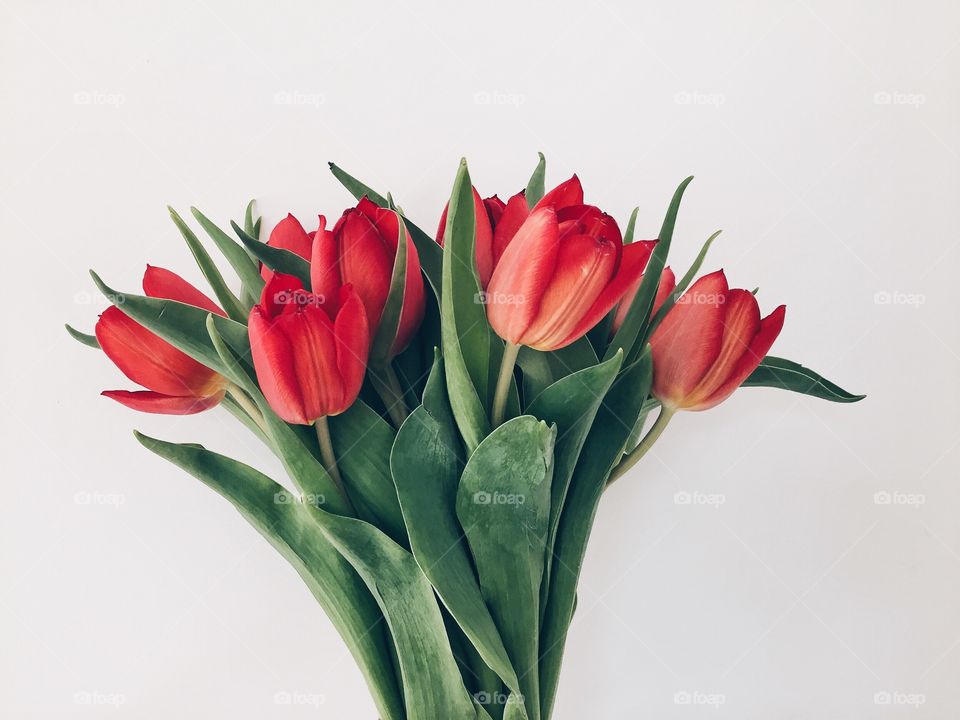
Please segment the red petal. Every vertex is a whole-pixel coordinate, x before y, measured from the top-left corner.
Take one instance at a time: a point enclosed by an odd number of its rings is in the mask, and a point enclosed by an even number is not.
[[[273,273],[265,285],[261,294],[260,303],[268,319],[272,319],[278,316],[295,304],[297,293],[303,292],[302,282],[296,277],[279,273]]]
[[[444,239],[446,226],[446,222],[449,208],[449,201],[445,205],[439,220],[438,227],[435,238],[436,242],[440,247],[444,247]]]
[[[311,288],[313,293],[322,297],[335,297],[342,283],[339,264],[339,255],[337,243],[334,233],[326,229],[326,222],[324,217],[320,215],[320,226],[314,237],[311,259]]]
[[[417,250],[408,233],[407,238],[407,258],[403,306],[395,340],[391,348],[391,358],[403,351],[407,346],[422,322],[425,310],[425,295],[424,284]]]
[[[643,280],[643,274],[630,285],[630,286],[618,304],[611,330],[611,336],[619,330],[623,323],[635,298],[637,292]],[[675,287],[675,275],[668,266],[662,272],[654,302],[652,314],[655,314]]]
[[[667,406],[681,407],[685,398],[692,392],[716,359],[721,347],[726,294],[728,286],[722,270],[702,277],[679,299],[654,332],[650,340],[653,360],[653,394]]]
[[[269,319],[261,306],[255,306],[250,313],[248,329],[252,357],[258,381],[265,398],[276,414],[286,422],[297,424],[310,424],[313,419],[307,417],[293,359],[293,349],[282,328],[276,326],[276,322]]]
[[[130,380],[149,389],[166,395],[181,396],[185,395],[202,396],[209,395],[216,391],[222,380],[217,373],[194,360],[129,317],[116,307],[110,307],[99,318],[95,331],[97,339],[105,353]]]
[[[377,228],[368,216],[358,210],[349,212],[337,237],[339,252],[341,277],[344,284],[351,284],[363,302],[371,329],[378,325],[389,291],[395,255],[390,254]],[[395,234],[393,242],[397,243]],[[377,209],[374,205],[371,211]]]
[[[530,214],[524,193],[522,192],[511,197],[506,205],[500,218],[494,227],[493,255],[494,267],[499,263],[501,257],[521,226]]]
[[[322,416],[337,412],[342,408],[344,394],[343,382],[337,363],[337,348],[334,336],[333,323],[325,311],[314,305],[301,306],[295,313],[285,315],[278,320],[290,344],[295,375],[301,391],[305,416],[311,422]]]
[[[570,206],[583,205],[584,201],[584,196],[583,189],[578,177],[575,173],[570,179],[562,183],[545,194],[541,200],[536,205],[535,209],[545,206],[553,206],[557,211]]]
[[[477,268],[481,286],[486,287],[492,274],[494,262],[493,239],[493,231],[485,205],[478,192],[474,188],[473,192],[475,217],[475,243]]]
[[[163,268],[148,265],[143,277],[142,285],[145,294],[150,297],[162,299],[167,299],[201,308],[215,314],[226,316],[223,310],[207,296],[177,274]]]
[[[340,408],[331,408],[328,414],[337,414],[347,409],[355,401],[363,383],[370,340],[370,334],[363,305],[355,291],[349,286],[345,286],[340,292],[341,308],[334,323],[334,333],[336,344],[337,365],[342,382],[342,400]]]
[[[483,200],[492,227],[496,225],[500,220],[507,205],[496,195],[487,198]]]
[[[178,396],[171,396],[149,391],[138,391],[134,392],[117,390],[115,391],[103,391],[101,395],[108,397],[134,410],[157,414],[182,415],[195,414],[214,407],[219,404],[226,391],[221,391],[208,397]]]
[[[548,206],[531,213],[520,228],[497,264],[486,292],[487,316],[491,325],[500,337],[516,345],[539,312],[541,299],[555,271],[559,249],[558,228],[555,211]]]

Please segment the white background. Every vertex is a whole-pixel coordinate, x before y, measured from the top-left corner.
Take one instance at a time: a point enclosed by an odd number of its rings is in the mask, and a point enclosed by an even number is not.
[[[675,185],[695,173],[681,212],[671,264],[682,273],[711,230],[724,228],[706,267],[725,267],[733,287],[759,288],[761,308],[788,304],[787,323],[773,352],[805,363],[869,399],[848,407],[769,390],[743,390],[712,412],[679,416],[653,453],[607,496],[591,545],[559,696],[559,718],[956,718],[960,664],[960,451],[960,325],[957,320],[960,14],[955,3],[799,2],[385,3],[185,3],[0,2],[0,212],[7,282],[2,375],[3,500],[0,509],[0,716],[12,718],[373,718],[363,682],[336,634],[295,574],[222,499],[136,444],[130,428],[227,452],[274,473],[278,467],[222,409],[182,420],[136,414],[98,396],[99,390],[132,386],[103,356],[68,339],[63,321],[90,331],[103,305],[85,271],[93,266],[118,289],[136,290],[146,261],[201,279],[164,208],[198,206],[223,225],[255,196],[269,226],[291,209],[308,225],[319,211],[336,218],[350,199],[325,168],[330,159],[398,200],[413,219],[432,232],[463,154],[482,193],[507,197],[524,185],[541,149],[548,157],[548,186],[579,172],[589,198],[622,220],[639,204],[639,235],[654,236]],[[874,501],[877,492],[899,493],[888,506]],[[676,493],[698,493],[693,504],[677,503]],[[276,704],[285,691],[301,704]]]

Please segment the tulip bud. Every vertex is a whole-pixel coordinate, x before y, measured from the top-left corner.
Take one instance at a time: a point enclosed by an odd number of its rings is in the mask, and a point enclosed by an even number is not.
[[[270,233],[267,245],[292,252],[304,259],[309,261],[311,257],[311,251],[313,240],[313,234],[306,231],[301,224],[292,214],[288,214],[286,218],[279,222]],[[261,274],[264,280],[269,280],[274,272],[264,265],[261,265]]]

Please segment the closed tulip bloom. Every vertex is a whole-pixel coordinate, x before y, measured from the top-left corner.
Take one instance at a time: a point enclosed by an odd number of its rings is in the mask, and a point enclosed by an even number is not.
[[[378,207],[364,196],[355,208],[346,211],[331,231],[327,230],[325,219],[320,217],[320,228],[315,234],[312,251],[311,280],[313,292],[324,297],[334,295],[342,285],[351,284],[363,304],[369,324],[371,337],[376,333],[389,293],[392,274],[397,252],[400,222],[396,212]],[[406,347],[422,321],[425,307],[424,285],[417,250],[404,226],[404,233],[407,243],[405,290],[397,332],[389,354],[392,358]]]
[[[260,303],[251,309],[248,326],[252,357],[258,381],[267,401],[280,418],[290,423],[308,425],[323,417],[343,413],[356,399],[363,381],[370,338],[364,306],[357,292],[347,284],[320,296],[304,290],[299,280],[276,272],[263,289]]]
[[[314,234],[306,231],[301,224],[292,214],[288,214],[286,218],[280,221],[271,232],[267,244],[272,247],[287,250],[308,261],[310,260]],[[261,273],[264,280],[269,280],[274,272],[262,264]]]
[[[540,204],[532,211],[510,241],[496,266],[487,289],[487,318],[497,334],[512,345],[524,345],[540,350],[557,350],[579,339],[608,313],[642,274],[655,242],[642,240],[624,247],[616,221],[593,206],[575,205],[557,209],[551,204]]]
[[[611,336],[620,329],[627,315],[643,280],[643,275],[632,284],[618,304],[611,327]],[[651,312],[654,316],[660,309],[667,298],[673,291],[676,285],[675,276],[670,267],[665,267],[661,275]]]
[[[785,306],[779,306],[765,318],[761,318],[757,300],[751,292],[741,289],[729,289],[724,272],[720,270],[700,278],[666,315],[651,337],[653,368],[653,395],[661,401],[666,411],[686,410],[699,411],[714,407],[732,394],[761,362],[782,329],[785,316]]]
[[[215,406],[221,401],[225,393],[227,382],[222,376],[193,359],[129,317],[116,306],[111,306],[100,317],[96,325],[95,333],[100,346],[113,363],[131,380],[148,389],[143,391],[105,391],[101,394],[133,409],[150,413],[183,415],[197,413]],[[148,266],[143,278],[143,290],[148,297],[167,299],[195,306],[222,316],[224,312],[208,297],[177,275],[162,268]]]
[[[477,190],[473,188],[475,220],[475,235],[477,270],[481,286],[485,288],[491,276],[494,264],[493,237],[495,223],[502,217],[505,204],[495,196],[485,200],[481,198]],[[441,215],[436,236],[436,242],[443,248],[449,204],[448,202]]]

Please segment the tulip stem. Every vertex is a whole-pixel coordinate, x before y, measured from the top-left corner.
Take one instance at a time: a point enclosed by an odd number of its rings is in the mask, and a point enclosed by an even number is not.
[[[399,429],[408,416],[408,412],[403,391],[398,377],[390,361],[369,366],[370,377],[373,384],[385,406],[387,412],[394,426]]]
[[[495,429],[501,425],[505,417],[506,405],[513,378],[513,373],[519,351],[521,346],[507,342],[505,345],[493,402],[491,418],[492,429]]]
[[[244,410],[254,423],[258,426],[265,436],[269,436],[263,415],[256,405],[243,389],[234,383],[230,383],[226,390],[239,406]]]
[[[342,479],[337,464],[332,439],[330,434],[328,421],[326,416],[322,416],[314,422],[314,425],[320,448],[323,467],[340,492],[346,497]]]
[[[654,424],[635,449],[628,453],[612,471],[607,482],[607,488],[611,485],[637,463],[649,450],[661,435],[673,416],[676,412],[676,408],[670,408],[663,406]]]

